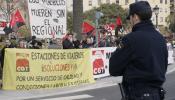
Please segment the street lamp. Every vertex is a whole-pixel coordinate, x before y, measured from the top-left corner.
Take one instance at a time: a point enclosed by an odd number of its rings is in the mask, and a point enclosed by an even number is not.
[[[154,14],[155,12],[156,18],[156,28],[158,28],[158,17],[159,11],[159,7],[156,5],[153,9]]]
[[[96,47],[98,47],[98,28],[99,24],[98,26],[98,20],[103,16],[105,15],[101,12],[99,11],[96,11],[95,15],[96,21],[95,20],[96,25],[95,29],[96,27]]]

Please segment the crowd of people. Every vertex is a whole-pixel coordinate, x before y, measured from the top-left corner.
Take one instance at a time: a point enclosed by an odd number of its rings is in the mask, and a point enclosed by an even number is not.
[[[73,49],[73,48],[77,49],[81,48],[80,49],[84,48],[88,48],[103,47],[116,47],[116,37],[112,35],[101,34],[100,39],[99,37],[98,42],[95,41],[97,41],[95,36],[91,35],[93,36],[90,36],[84,35],[83,40],[78,40],[75,38],[74,38],[73,34],[69,33],[69,35],[68,33],[65,39],[63,39],[62,43],[63,49]]]
[[[5,39],[3,43],[4,43],[4,48],[18,48],[35,49],[78,49],[87,48],[104,47],[116,47],[118,38],[114,35],[110,34],[106,32],[107,33],[102,32],[104,33],[100,33],[98,37],[98,42],[96,42],[97,40],[95,35],[91,34],[82,34],[82,39],[80,40],[76,39],[76,37],[75,35],[71,33],[67,33],[63,38],[49,39],[39,39],[35,37],[37,36],[32,36],[29,38],[19,38],[14,35],[9,35],[8,38]]]
[[[16,48],[33,49],[79,49],[88,48],[105,47],[119,47],[120,45],[120,41],[125,34],[130,32],[126,32],[126,31],[122,33],[122,32],[117,33],[117,37],[115,32],[113,35],[111,32],[110,32],[102,30],[102,31],[99,32],[98,38],[98,42],[95,41],[97,41],[96,36],[93,32],[86,34],[82,34],[82,40],[78,40],[75,35],[71,33],[67,33],[63,38],[49,39],[39,39],[35,37],[37,36],[32,36],[28,38],[19,38],[14,34],[16,33],[9,34],[7,38],[5,39],[3,43],[4,43],[2,49],[1,47],[0,60],[1,64],[1,68],[3,67],[4,57],[5,48]]]
[[[88,48],[105,47],[116,47],[119,42],[116,41],[119,41],[119,37],[118,39],[115,35],[110,34],[107,32],[102,32],[99,34],[98,41],[97,43],[96,37],[95,35],[91,33],[92,34],[82,34],[82,40],[80,40],[76,39],[75,35],[71,33],[67,33],[62,39],[58,38],[54,39],[39,39],[35,37],[37,36],[32,36],[29,38],[19,38],[14,34],[16,33],[9,34],[6,38],[3,43],[3,47],[1,49],[0,57],[1,65],[1,69],[3,68],[4,56],[5,48],[15,48],[32,49],[79,49]]]

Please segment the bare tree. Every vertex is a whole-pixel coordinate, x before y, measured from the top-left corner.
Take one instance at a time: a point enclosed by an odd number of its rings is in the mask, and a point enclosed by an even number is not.
[[[4,14],[6,18],[6,21],[9,22],[10,21],[11,15],[14,11],[14,10],[18,9],[16,8],[26,9],[27,5],[27,4],[26,0],[0,0],[0,9]]]
[[[76,37],[78,40],[82,39],[82,35],[81,32],[82,34],[82,30],[81,26],[82,28],[83,14],[83,0],[73,0],[73,31],[76,35]]]
[[[16,0],[0,0],[0,5],[1,3],[0,8],[0,9],[4,14],[6,19],[5,19],[8,23],[10,20],[11,14],[15,9],[15,7],[14,7],[16,3]]]

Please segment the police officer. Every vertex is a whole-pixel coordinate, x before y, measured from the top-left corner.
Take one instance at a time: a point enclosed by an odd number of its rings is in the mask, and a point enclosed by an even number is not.
[[[133,26],[132,31],[132,32],[128,34],[124,37],[123,38],[121,42],[121,48],[117,49],[116,50],[112,55],[110,59],[109,68],[110,75],[115,76],[123,76],[123,78],[122,83],[125,94],[125,99],[128,100],[163,100],[164,96],[164,92],[162,88],[161,88],[165,80],[165,74],[167,70],[168,60],[167,61],[168,55],[168,53],[165,39],[164,38],[155,28],[151,21],[152,13],[151,7],[147,1],[141,1],[130,4],[129,9],[129,14],[128,18]]]

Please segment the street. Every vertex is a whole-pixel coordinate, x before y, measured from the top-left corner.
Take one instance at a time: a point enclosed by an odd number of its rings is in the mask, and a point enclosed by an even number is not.
[[[116,84],[111,85],[111,86],[95,89],[96,88],[92,89],[78,92],[71,93],[60,95],[55,95],[44,97],[38,98],[24,99],[27,100],[120,100],[121,96],[121,94],[119,88],[117,84],[117,81]],[[164,85],[165,90],[167,91],[166,95],[166,99],[164,100],[175,100],[175,94],[174,96],[175,90],[175,83],[174,85],[175,81],[174,79],[175,75],[175,72],[173,68],[175,67],[175,64],[171,65],[168,67],[170,68],[167,73],[167,79]]]
[[[104,77],[106,78],[101,78],[97,79],[95,83],[91,84],[86,84],[74,87],[57,88],[53,89],[41,89],[25,91],[10,91],[0,90],[0,100],[120,100],[121,96],[121,94],[118,85],[121,81],[122,77]],[[175,90],[175,79],[174,81],[175,73],[175,63],[173,64],[171,64],[168,66],[167,73],[166,77],[167,79],[164,85],[165,90],[167,91],[165,100],[175,100],[175,94],[174,96]]]
[[[125,92],[134,92],[131,95],[137,96],[139,93],[146,98],[152,97],[154,99],[149,91],[156,92],[156,89],[149,89],[149,87],[159,85],[165,80],[163,87],[166,91],[165,100],[175,100],[175,0],[0,0],[0,100],[121,100],[122,96],[124,97],[124,91],[120,85],[123,77],[129,85],[128,87],[124,85],[126,87]],[[152,84],[147,87],[148,82]],[[138,90],[145,90],[143,95],[143,92]],[[131,84],[137,84],[135,86]]]

